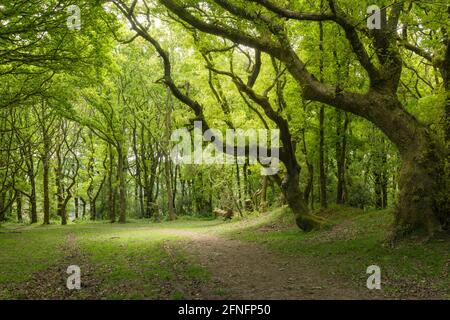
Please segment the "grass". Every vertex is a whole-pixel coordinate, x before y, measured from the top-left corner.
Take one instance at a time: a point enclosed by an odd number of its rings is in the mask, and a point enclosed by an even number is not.
[[[65,230],[61,229],[56,229],[49,232],[38,227],[35,227],[32,232],[22,232],[12,229],[8,229],[0,231],[0,259],[1,263],[0,274],[0,285],[9,282],[21,282],[27,280],[33,272],[44,269],[56,261],[59,256],[58,248],[64,241]]]
[[[292,216],[285,207],[266,214],[253,213],[243,218],[236,217],[232,222],[218,219],[203,219],[181,218],[176,221],[156,223],[145,220],[133,220],[123,225],[104,222],[77,222],[64,227],[56,225],[44,226],[37,225],[31,226],[12,224],[4,224],[0,229],[0,298],[15,298],[14,293],[9,289],[11,284],[20,284],[32,278],[35,273],[41,271],[58,262],[66,254],[62,249],[69,233],[74,235],[80,251],[85,253],[93,269],[93,276],[98,280],[97,289],[102,298],[117,299],[168,298],[180,300],[189,296],[173,283],[188,283],[187,287],[210,280],[210,273],[185,253],[177,243],[185,237],[181,231],[177,236],[164,230],[188,230],[196,232],[218,234],[223,236],[256,243],[287,256],[302,257],[322,273],[334,275],[364,285],[367,278],[366,270],[369,265],[377,265],[381,268],[383,289],[391,297],[428,297],[434,292],[445,293],[450,299],[450,242],[448,238],[421,242],[417,239],[405,241],[393,248],[386,245],[385,241],[392,219],[391,210],[365,212],[358,209],[343,207],[334,207],[318,213],[331,221],[331,227],[326,230],[304,233],[297,229]],[[225,296],[226,288],[216,288],[216,294]]]
[[[63,227],[51,225],[47,226],[40,226],[23,229],[19,232],[11,225],[4,226],[0,232],[0,298],[14,298],[14,293],[7,289],[7,285],[24,282],[32,278],[33,274],[43,270],[55,263],[65,255],[63,245],[68,235],[73,234],[81,251],[86,254],[93,269],[93,276],[99,281],[97,291],[102,293],[102,298],[109,299],[129,299],[162,298],[164,294],[170,294],[171,288],[165,288],[164,284],[175,280],[184,281],[208,281],[209,273],[194,262],[189,260],[186,254],[176,247],[176,242],[182,238],[153,230],[155,225],[151,225],[147,222],[134,222],[121,225],[98,222],[96,223],[78,223]],[[183,279],[176,279],[179,275],[183,275]],[[181,228],[182,222],[175,225]],[[163,224],[156,224],[160,228]],[[167,246],[169,242],[174,244]]]

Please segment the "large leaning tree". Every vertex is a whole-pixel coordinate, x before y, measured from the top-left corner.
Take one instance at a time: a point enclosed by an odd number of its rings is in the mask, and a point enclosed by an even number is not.
[[[368,29],[366,22],[366,5],[361,3],[356,7],[354,1],[347,0],[337,1],[333,0],[309,2],[304,1],[260,0],[215,0],[201,1],[179,0],[160,0],[152,2],[143,0],[144,9],[162,5],[172,17],[186,27],[230,41],[238,45],[251,48],[283,63],[299,87],[303,99],[318,102],[363,117],[380,129],[398,149],[402,162],[398,203],[395,212],[395,236],[401,236],[419,230],[430,234],[448,227],[450,220],[448,175],[446,165],[448,161],[449,121],[449,86],[450,48],[449,25],[444,22],[449,21],[450,9],[444,4],[438,6],[418,1],[394,1],[381,9],[382,25],[380,29]],[[446,102],[445,139],[409,113],[398,95],[406,58],[411,59],[412,55],[428,61],[427,65],[438,71],[438,81],[447,96]],[[331,24],[337,27],[336,40],[344,42],[353,54],[347,58],[357,61],[362,71],[358,76],[365,77],[367,85],[362,89],[347,88],[340,83],[331,83],[311,70],[322,69],[305,61],[301,40],[308,36],[306,32],[308,25],[315,24]],[[286,168],[286,174],[281,184],[286,200],[296,216],[297,225],[305,231],[320,227],[319,221],[310,213],[298,185],[300,167],[289,152],[291,148],[288,129],[284,140],[281,132],[283,147],[280,158]],[[172,80],[169,55],[142,24],[135,11],[138,1],[124,1],[113,1],[127,18],[136,32],[153,45],[164,61],[165,73],[164,80],[176,97],[191,108],[197,117],[204,119],[202,106],[178,89]],[[254,94],[249,85],[234,79],[246,93],[262,106],[266,103],[265,98]],[[268,114],[274,110],[267,106],[265,114],[280,126],[286,125],[277,114]]]

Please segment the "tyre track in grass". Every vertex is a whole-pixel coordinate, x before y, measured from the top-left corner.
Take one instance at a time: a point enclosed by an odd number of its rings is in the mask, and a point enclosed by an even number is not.
[[[99,290],[100,280],[95,277],[94,268],[90,263],[87,254],[82,252],[78,246],[75,234],[70,233],[66,236],[66,240],[61,248],[62,256],[58,261],[47,268],[33,273],[29,280],[21,283],[8,285],[6,289],[12,297],[16,299],[31,300],[65,300],[88,299],[98,299],[102,294]],[[81,273],[81,290],[69,290],[67,287],[67,280],[70,275],[67,272],[67,268],[72,265],[76,265],[80,267]]]

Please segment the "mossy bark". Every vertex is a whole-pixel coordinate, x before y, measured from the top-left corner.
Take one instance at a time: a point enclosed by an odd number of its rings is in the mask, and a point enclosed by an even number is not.
[[[448,228],[450,221],[448,182],[444,171],[445,155],[442,148],[426,130],[417,128],[417,143],[405,152],[401,152],[403,162],[401,170],[399,182],[400,192],[397,206],[395,212],[394,236],[397,238],[413,233],[421,232],[430,236],[437,232]]]
[[[439,231],[448,228],[450,220],[448,179],[445,174],[445,147],[433,131],[406,111],[396,97],[382,92],[372,92],[371,99],[366,102],[377,106],[369,115],[376,124],[398,148],[402,163],[399,181],[400,192],[395,212],[394,229],[393,238],[400,238],[413,233],[422,232],[430,236]]]
[[[300,190],[299,183],[299,177],[298,173],[286,173],[281,185],[283,194],[289,207],[293,212],[295,217],[296,224],[301,230],[306,231],[318,230],[322,228],[325,222],[326,221],[322,218],[314,215],[309,212],[308,205],[307,201],[304,199],[303,194]]]

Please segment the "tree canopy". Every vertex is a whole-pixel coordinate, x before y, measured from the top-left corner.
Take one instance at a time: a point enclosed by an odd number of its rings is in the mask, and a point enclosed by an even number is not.
[[[127,217],[162,219],[176,219],[177,215],[212,215],[215,208],[232,211],[242,216],[250,212],[287,205],[293,213],[299,228],[308,231],[327,227],[328,221],[316,212],[332,203],[376,209],[394,207],[393,240],[418,231],[430,235],[450,227],[449,182],[450,101],[450,5],[437,1],[377,1],[381,27],[373,29],[366,22],[372,18],[367,9],[373,1],[343,1],[207,0],[123,0],[85,1],[15,1],[0,5],[0,173],[0,221],[11,219],[48,224],[55,218],[66,224],[69,218],[126,222]],[[265,164],[250,162],[250,142],[244,149],[244,157],[233,157],[238,148],[227,148],[226,129],[241,130],[279,130],[279,165],[276,174],[262,175]],[[176,144],[170,137],[177,129],[186,129],[195,145],[195,123],[202,123],[202,135],[213,129],[221,133],[208,138],[224,148],[214,151],[228,153],[233,161],[204,165],[172,162],[171,153]],[[69,28],[70,21],[79,12],[80,28]],[[274,151],[269,144],[258,146],[267,154]],[[200,146],[206,148],[207,141],[201,141]]]

